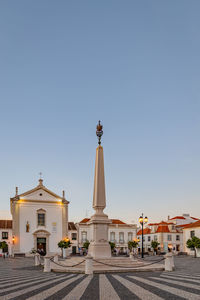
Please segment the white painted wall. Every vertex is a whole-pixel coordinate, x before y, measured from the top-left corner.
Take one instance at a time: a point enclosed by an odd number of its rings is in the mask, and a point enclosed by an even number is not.
[[[49,240],[49,252],[59,252],[59,247],[58,249],[57,244],[62,238],[62,208],[61,204],[55,203],[20,203],[19,216],[19,221],[20,243],[20,252],[25,253],[29,253],[34,246],[34,238],[33,233],[38,230],[45,230],[50,233]],[[37,210],[44,209],[46,212],[46,219],[45,226],[37,226]],[[26,224],[28,220],[30,227],[29,232],[26,232]],[[56,232],[53,232],[53,223],[56,223]]]
[[[108,239],[110,242],[110,233],[113,232],[115,233],[115,239],[116,247],[128,247],[128,233],[132,231],[133,239],[136,238],[137,228],[136,230],[136,225],[130,226],[131,225],[124,226],[126,225],[110,224],[108,228]],[[87,232],[87,240],[90,242],[92,239],[92,231],[89,224],[78,224],[77,228],[78,228],[79,246],[82,246],[82,234],[80,234],[84,231]],[[124,243],[119,243],[119,233],[122,232],[124,233]]]
[[[194,231],[195,232],[195,236],[199,238],[200,238],[200,227],[195,227],[191,228],[183,229],[183,240],[184,252],[186,252],[190,255],[194,255],[194,251],[191,251],[188,247],[187,249],[186,243],[188,239],[191,239],[191,231]]]

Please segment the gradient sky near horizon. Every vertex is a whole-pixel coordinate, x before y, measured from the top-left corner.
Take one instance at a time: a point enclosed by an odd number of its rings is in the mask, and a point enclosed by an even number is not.
[[[49,0],[19,1],[1,1],[0,6],[0,182],[0,217],[6,216],[9,209],[9,198],[15,195],[15,186],[19,186],[19,194],[36,186],[39,178],[39,172],[43,172],[44,186],[61,195],[63,188],[69,201],[69,220],[77,221],[93,213],[92,206],[94,167],[97,142],[95,132],[98,119],[102,120],[104,131],[102,142],[104,150],[107,204],[106,213],[112,218],[118,218],[128,222],[136,222],[143,211],[152,222],[189,212],[194,217],[200,217],[200,25],[200,1],[171,0],[121,1],[117,0],[101,1],[56,1]]]

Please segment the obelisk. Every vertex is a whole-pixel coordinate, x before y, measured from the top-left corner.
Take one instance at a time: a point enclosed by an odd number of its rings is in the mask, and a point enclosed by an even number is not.
[[[98,138],[98,143],[99,145],[96,150],[95,172],[94,183],[93,206],[94,211],[95,209],[95,214],[91,217],[90,222],[91,229],[92,233],[92,238],[89,247],[88,253],[95,258],[111,258],[111,250],[110,246],[108,242],[108,226],[111,222],[108,217],[103,211],[105,209],[106,205],[105,181],[104,172],[104,167],[103,148],[101,145],[101,138],[103,134],[103,127],[99,121],[97,127],[96,134]]]

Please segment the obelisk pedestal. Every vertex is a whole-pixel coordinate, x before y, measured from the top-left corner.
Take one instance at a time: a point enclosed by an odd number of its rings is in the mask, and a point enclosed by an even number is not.
[[[92,238],[89,247],[88,253],[94,258],[111,258],[111,248],[108,241],[108,226],[111,222],[108,217],[103,211],[106,206],[105,184],[104,171],[104,167],[103,148],[100,144],[101,144],[100,139],[99,139],[99,145],[96,150],[95,174],[94,183],[93,206],[95,213],[90,219],[90,223],[92,234]],[[99,125],[97,127],[97,133],[101,133],[100,138],[103,133],[101,125],[99,121]]]

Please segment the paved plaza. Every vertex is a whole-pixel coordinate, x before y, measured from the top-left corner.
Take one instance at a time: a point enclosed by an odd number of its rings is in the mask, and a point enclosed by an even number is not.
[[[119,273],[111,274],[96,274],[92,276],[81,274],[51,273],[43,273],[42,267],[34,267],[34,262],[32,258],[24,258],[6,259],[0,258],[0,299],[16,299],[20,300],[27,299],[32,300],[36,299],[40,300],[45,299],[71,299],[75,300],[82,299],[89,300],[126,299],[143,299],[147,300],[172,299],[200,299],[200,259],[188,257],[175,257],[176,270],[173,272],[166,272],[162,271],[152,272]]]

